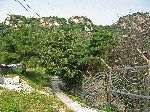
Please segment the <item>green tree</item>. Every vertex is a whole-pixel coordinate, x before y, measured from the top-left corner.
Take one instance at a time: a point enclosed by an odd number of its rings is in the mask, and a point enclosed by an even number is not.
[[[34,32],[31,31],[31,28],[29,28],[24,25],[20,26],[22,27],[16,28],[18,29],[13,28],[9,31],[9,35],[5,35],[0,41],[1,45],[0,43],[1,59],[1,63],[9,64],[14,63],[22,63],[25,67],[26,65],[29,61],[31,58],[32,57],[37,55],[36,48],[36,40],[34,35],[33,37]]]

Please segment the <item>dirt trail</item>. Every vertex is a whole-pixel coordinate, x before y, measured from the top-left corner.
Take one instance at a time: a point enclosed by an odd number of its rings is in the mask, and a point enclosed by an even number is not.
[[[54,78],[53,76],[51,82],[52,88],[58,98],[71,109],[76,112],[99,112],[95,109],[94,109],[83,107],[79,104],[76,102],[75,102],[71,99],[64,93],[60,90],[59,85],[60,81],[58,77],[54,76]]]

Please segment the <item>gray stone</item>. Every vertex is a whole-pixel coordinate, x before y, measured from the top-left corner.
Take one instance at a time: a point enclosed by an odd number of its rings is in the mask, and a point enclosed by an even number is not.
[[[10,90],[22,91],[21,90],[21,86],[19,85],[7,85],[4,87]]]
[[[17,76],[13,78],[13,85],[19,85],[19,76]]]
[[[13,83],[13,78],[4,78],[4,84],[7,85],[12,85]]]
[[[0,78],[0,84],[4,84],[4,78]]]

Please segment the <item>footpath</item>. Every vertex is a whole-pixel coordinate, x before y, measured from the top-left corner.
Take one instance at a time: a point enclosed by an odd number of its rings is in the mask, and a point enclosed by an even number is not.
[[[66,106],[76,112],[100,112],[98,110],[85,107],[81,106],[79,103],[75,102],[71,99],[64,93],[63,94],[63,90],[62,92],[61,89],[59,87],[59,83],[61,82],[59,78],[57,76],[53,76],[51,82],[52,88],[57,97],[65,104],[68,105]]]

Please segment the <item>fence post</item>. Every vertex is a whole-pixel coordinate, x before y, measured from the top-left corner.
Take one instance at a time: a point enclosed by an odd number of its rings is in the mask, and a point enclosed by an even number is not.
[[[106,101],[107,104],[110,104],[110,94],[109,87],[110,89],[111,76],[110,71],[108,74],[106,71],[104,80],[105,86],[104,84],[105,89]],[[102,59],[101,60],[107,67],[111,72],[111,67]]]
[[[110,71],[107,73],[106,71],[105,76],[105,91],[106,99],[106,103],[107,105],[111,105],[111,100],[110,93],[110,89],[112,85],[111,82],[112,84],[111,79],[111,69],[107,71]]]
[[[150,80],[149,82],[150,78],[150,60],[147,60],[148,66],[148,74],[145,81],[145,86],[146,92],[146,96],[149,96],[149,90],[150,92],[149,88],[149,84]],[[149,99],[146,99],[146,101],[144,107],[146,112],[150,111],[149,110]]]
[[[109,82],[109,78],[107,72],[105,74],[105,90],[106,94],[105,92],[106,96],[106,102],[108,105],[109,101],[109,96],[108,98],[109,94],[108,87]]]

